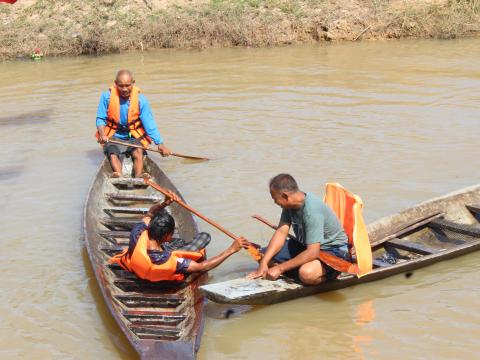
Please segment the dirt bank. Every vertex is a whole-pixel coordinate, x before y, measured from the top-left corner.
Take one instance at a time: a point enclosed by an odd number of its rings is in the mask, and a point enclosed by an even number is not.
[[[247,0],[72,0],[67,2],[51,0],[19,0],[15,5],[0,4],[0,59],[29,56],[36,47],[40,48],[46,56],[63,55],[98,54],[137,49],[206,47],[215,46],[263,46],[330,41],[350,41],[401,38],[453,38],[461,36],[478,36],[480,32],[480,0]]]

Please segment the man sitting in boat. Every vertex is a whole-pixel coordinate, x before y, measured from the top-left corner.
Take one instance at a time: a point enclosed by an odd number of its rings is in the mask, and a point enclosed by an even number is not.
[[[298,277],[304,284],[311,285],[318,284],[339,274],[336,270],[319,260],[320,249],[344,260],[350,260],[348,248],[348,238],[338,219],[329,206],[313,194],[300,191],[294,178],[288,174],[280,174],[271,179],[269,186],[271,196],[275,203],[282,208],[280,222],[267,247],[257,270],[247,275],[248,278],[266,278],[272,280],[278,279],[283,273],[298,269]],[[297,239],[287,239],[291,225]]]
[[[111,258],[111,263],[116,263],[126,270],[134,273],[141,279],[152,281],[163,281],[167,280],[182,281],[187,274],[207,271],[219,266],[222,262],[242,248],[248,246],[248,241],[242,237],[235,241],[225,250],[219,254],[209,259],[204,259],[204,249],[211,240],[210,235],[204,232],[197,234],[193,240],[187,245],[183,239],[174,239],[175,220],[164,208],[173,201],[178,201],[178,196],[171,192],[163,203],[152,206],[142,221],[134,226],[131,232],[129,246],[124,252]]]
[[[109,90],[102,93],[98,108],[96,120],[97,131],[96,136],[99,143],[103,146],[104,154],[109,159],[113,172],[111,177],[122,177],[122,171],[121,156],[132,157],[134,165],[134,177],[150,177],[143,170],[143,160],[144,150],[130,146],[107,143],[110,138],[135,145],[140,145],[147,148],[153,140],[162,156],[167,156],[171,154],[170,149],[165,145],[154,119],[149,103],[145,97],[135,85],[135,81],[132,74],[129,70],[119,70],[116,76],[115,83]]]

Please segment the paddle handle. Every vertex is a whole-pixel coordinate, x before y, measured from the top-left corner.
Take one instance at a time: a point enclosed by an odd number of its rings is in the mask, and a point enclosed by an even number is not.
[[[238,237],[220,225],[197,211],[182,201],[178,199],[177,203],[184,208],[211,225],[218,229],[231,238],[238,241]],[[148,179],[145,179],[145,183],[146,183],[152,187],[166,196],[169,196],[167,191],[154,182]]]
[[[161,151],[152,148],[144,147],[145,146],[130,143],[112,139],[109,139],[108,143],[109,142],[115,144],[123,145],[131,147],[138,148],[142,149],[146,151],[150,151],[159,153],[163,155]],[[180,157],[182,158],[196,160],[210,160],[207,158],[199,157],[187,155],[185,155],[177,153],[171,153],[172,156]]]

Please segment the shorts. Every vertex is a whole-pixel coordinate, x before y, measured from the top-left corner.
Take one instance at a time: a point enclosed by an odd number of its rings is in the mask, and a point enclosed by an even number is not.
[[[287,239],[283,246],[277,254],[272,259],[274,262],[281,263],[285,262],[295,257],[308,248],[299,242],[295,240],[289,240]],[[351,261],[348,249],[348,245],[344,243],[344,245],[322,249],[322,251],[328,252],[334,255],[347,261]],[[329,280],[337,277],[340,273],[340,272],[332,268],[324,263],[322,263],[326,269],[326,276]],[[285,274],[288,276],[298,278],[298,269],[295,269]],[[266,252],[266,248],[262,248],[262,252]]]
[[[103,149],[105,156],[110,157],[110,155],[114,154],[118,157],[123,155],[127,157],[131,157],[132,153],[136,148],[130,146],[122,145],[111,143],[106,143]],[[143,146],[140,141],[135,138],[130,138],[126,140],[121,139],[113,137],[114,140],[119,140],[126,143]],[[148,153],[144,150],[143,153],[145,155]]]

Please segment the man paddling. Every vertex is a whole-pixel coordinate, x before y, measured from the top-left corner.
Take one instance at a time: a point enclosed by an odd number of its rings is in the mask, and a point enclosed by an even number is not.
[[[242,237],[237,238],[230,246],[219,254],[209,259],[204,259],[204,250],[212,238],[205,232],[198,233],[188,245],[183,239],[173,237],[175,226],[175,220],[164,208],[173,202],[180,200],[173,192],[169,192],[164,202],[151,207],[142,221],[134,226],[130,235],[129,247],[122,253],[111,258],[111,262],[119,264],[124,269],[134,273],[141,279],[152,281],[182,281],[188,274],[208,271],[218,266],[229,257],[240,250],[248,246],[248,241]]]
[[[348,239],[338,219],[331,209],[320,199],[313,194],[300,191],[294,178],[288,174],[280,174],[271,179],[269,186],[271,196],[275,203],[282,208],[280,222],[267,247],[257,270],[246,276],[251,279],[263,277],[272,280],[278,279],[283,273],[298,269],[298,276],[303,283],[309,285],[319,284],[329,278],[336,276],[338,272],[318,259],[320,250],[330,253],[345,260],[350,260],[348,249]],[[297,239],[286,240],[291,226],[292,226]]]
[[[153,140],[162,156],[169,156],[173,152],[165,145],[154,119],[149,103],[145,97],[136,86],[132,73],[128,70],[119,70],[116,76],[115,83],[109,90],[102,93],[98,107],[96,120],[97,132],[96,136],[98,141],[103,147],[104,154],[108,158],[112,168],[112,177],[122,177],[122,171],[121,156],[132,157],[134,166],[134,177],[150,177],[143,170],[143,160],[144,150],[133,147],[108,143],[109,138],[112,138],[147,148]]]

